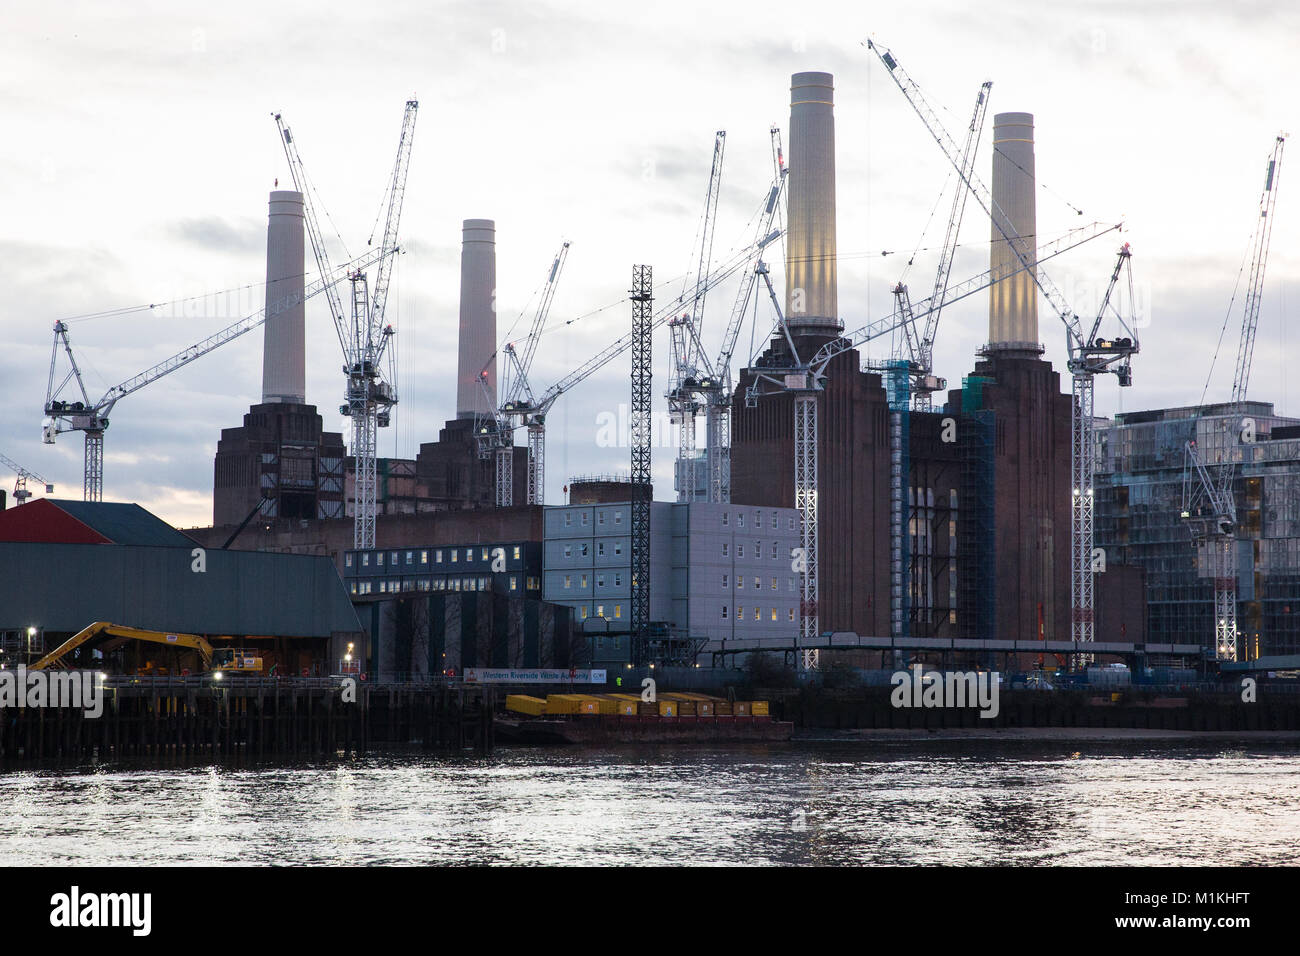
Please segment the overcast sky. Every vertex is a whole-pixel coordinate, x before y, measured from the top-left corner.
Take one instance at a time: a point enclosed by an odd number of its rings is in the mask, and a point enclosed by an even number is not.
[[[1199,402],[1246,249],[1274,136],[1295,126],[1300,13],[1292,3],[1159,2],[667,3],[561,2],[159,3],[51,0],[0,11],[0,261],[4,262],[0,363],[8,399],[0,405],[0,451],[56,483],[58,496],[81,496],[82,436],[42,445],[40,431],[54,320],[235,289],[236,293],[68,323],[93,396],[262,305],[267,192],[289,177],[270,113],[283,110],[329,217],[353,256],[365,249],[390,170],[405,99],[421,101],[401,233],[405,248],[388,305],[401,342],[400,410],[379,451],[411,457],[454,412],[460,221],[478,217],[497,220],[499,335],[522,338],[533,298],[562,239],[573,243],[532,378],[543,389],[628,330],[630,266],[649,262],[662,283],[685,272],[704,197],[715,130],[728,131],[716,254],[736,245],[770,178],[769,126],[787,127],[790,73],[818,69],[835,74],[840,312],[850,329],[886,313],[912,250],[942,242],[948,164],[886,72],[860,42],[870,34],[894,52],[956,131],[968,120],[980,82],[993,80],[991,113],[1023,110],[1036,115],[1039,233],[1045,240],[1087,220],[1125,221],[1145,321],[1133,386],[1121,395],[1112,378],[1097,388],[1098,413]],[[260,329],[120,402],[106,436],[105,499],[136,501],[182,527],[211,523],[212,459],[221,428],[236,426],[261,393]],[[1300,155],[1283,172],[1250,395],[1300,414],[1300,385],[1286,376],[1300,333],[1289,329],[1300,298]],[[572,474],[628,470],[627,449],[597,447],[598,416],[628,402],[628,360],[618,359],[559,401],[549,421],[548,501]],[[308,304],[308,401],[320,407],[328,429],[344,430],[339,348],[322,301]],[[972,297],[946,311],[936,346],[936,372],[958,385],[987,336],[987,294]],[[1104,288],[1120,241],[1108,236],[1054,262],[1049,274],[1083,310]],[[988,224],[968,214],[953,278],[987,269]],[[1208,398],[1229,394],[1243,291],[1239,291]],[[1065,353],[1061,323],[1042,307],[1040,336],[1059,370]],[[716,345],[735,286],[713,293],[705,344]],[[936,255],[922,250],[905,276],[915,290],[932,282]],[[655,451],[656,497],[671,498],[671,447]],[[655,340],[657,403],[668,380],[666,333]],[[979,171],[987,181],[993,116],[988,117]]]

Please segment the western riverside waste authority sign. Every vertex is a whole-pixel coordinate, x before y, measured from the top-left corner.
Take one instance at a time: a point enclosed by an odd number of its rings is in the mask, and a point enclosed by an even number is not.
[[[606,683],[606,669],[582,670],[552,669],[509,669],[467,668],[464,672],[464,678],[467,682],[492,683],[535,683],[542,684],[567,683],[602,684]]]

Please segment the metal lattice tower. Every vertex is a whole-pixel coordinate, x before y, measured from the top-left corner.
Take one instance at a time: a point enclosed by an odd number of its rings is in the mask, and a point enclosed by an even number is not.
[[[653,295],[652,268],[647,265],[635,265],[630,296],[632,301],[631,410],[631,631],[634,642],[641,646],[648,636],[650,612],[650,538],[651,492],[650,478],[651,456],[650,432],[651,404]]]
[[[801,546],[803,551],[804,569],[801,580],[800,627],[801,645],[813,644],[819,635],[818,606],[819,596],[818,573],[818,391],[797,391],[794,396],[795,505],[801,516]],[[801,669],[816,670],[819,664],[819,650],[805,646],[801,653]]]
[[[1073,411],[1071,422],[1071,546],[1071,640],[1090,643],[1094,638],[1094,576],[1093,572],[1095,472],[1094,435],[1092,430],[1094,399],[1094,374],[1080,370],[1072,375]],[[1082,655],[1087,660],[1078,660],[1077,664],[1089,663],[1092,655]]]

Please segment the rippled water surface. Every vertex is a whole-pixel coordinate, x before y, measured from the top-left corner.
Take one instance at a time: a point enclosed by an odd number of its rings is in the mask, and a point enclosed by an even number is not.
[[[707,750],[636,749],[608,751],[501,749],[488,760],[412,754],[373,756],[343,764],[165,769],[44,770],[0,773],[0,863],[639,864],[1300,864],[1300,752],[1293,746],[1241,749],[1094,745],[908,745],[853,742]]]

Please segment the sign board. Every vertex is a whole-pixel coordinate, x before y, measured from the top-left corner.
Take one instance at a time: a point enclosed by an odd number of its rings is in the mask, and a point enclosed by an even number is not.
[[[559,669],[516,669],[466,668],[463,675],[465,681],[471,683],[535,683],[539,684],[562,683],[601,684],[606,683],[606,669],[581,670]]]

